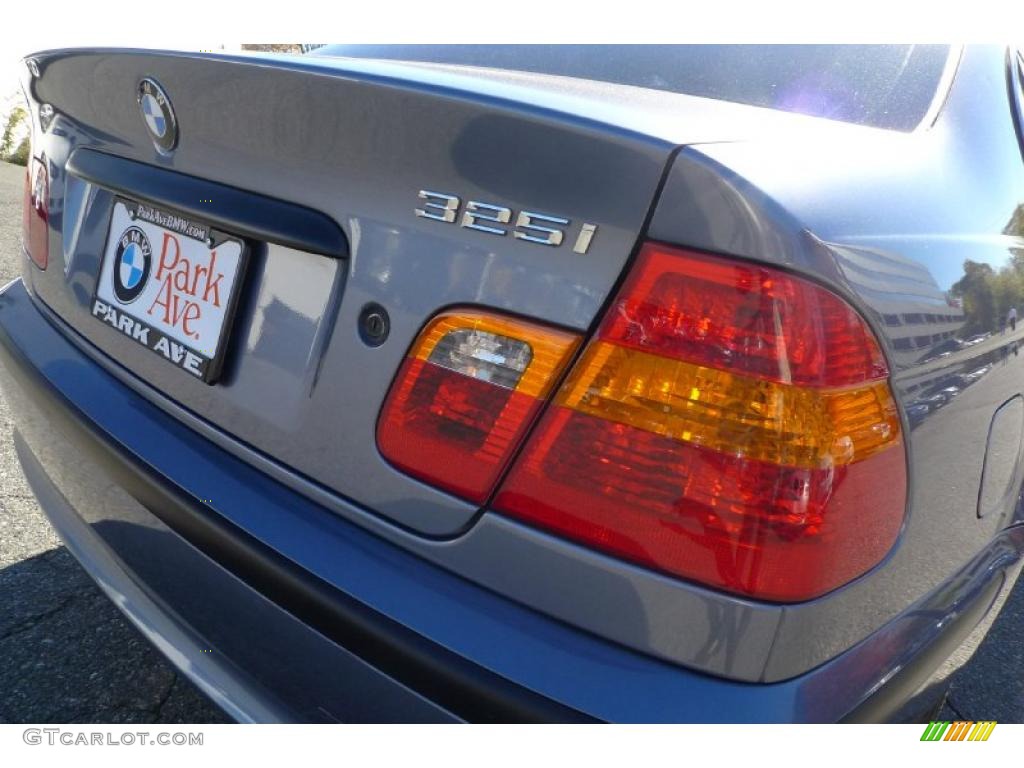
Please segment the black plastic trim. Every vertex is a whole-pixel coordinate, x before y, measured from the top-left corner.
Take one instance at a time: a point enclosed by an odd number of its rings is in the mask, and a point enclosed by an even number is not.
[[[41,410],[45,412],[71,443],[156,517],[199,550],[297,618],[399,682],[463,720],[482,722],[594,722],[589,716],[529,690],[467,660],[373,610],[291,562],[170,483],[146,470],[142,464],[104,438],[104,434],[38,371],[0,327],[0,362]]]
[[[315,210],[255,193],[91,149],[79,147],[71,155],[65,168],[69,174],[133,199],[176,210],[186,216],[204,221],[228,232],[259,241],[275,243],[291,248],[334,258],[344,258],[348,252],[348,244],[344,234],[336,222],[326,215]]]

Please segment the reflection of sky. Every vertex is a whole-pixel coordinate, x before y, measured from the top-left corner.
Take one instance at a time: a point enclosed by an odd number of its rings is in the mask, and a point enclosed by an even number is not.
[[[939,286],[944,290],[948,289],[965,275],[963,265],[966,258],[978,263],[989,264],[996,272],[1008,265],[1010,256],[1009,251],[998,247],[1001,243],[998,238],[993,237],[985,244],[989,247],[982,247],[982,243],[978,242],[976,247],[970,247],[971,243],[966,243],[956,238],[952,238],[951,247],[956,250],[947,257],[928,260],[927,265]]]
[[[843,239],[847,245],[855,245],[863,255],[873,251],[887,259],[904,260],[915,265],[944,292],[964,276],[963,263],[968,259],[978,263],[989,264],[996,272],[1010,263],[1010,247],[1019,247],[1012,238],[995,235],[970,237],[937,235],[914,235],[887,237],[855,237]]]
[[[920,259],[925,265],[941,289],[947,290],[964,276],[964,262],[968,259],[977,263],[989,264],[996,272],[1009,265],[1011,256],[1010,247],[1021,247],[1024,243],[1014,238],[994,236],[971,237],[937,237],[929,249],[931,253],[922,254]]]

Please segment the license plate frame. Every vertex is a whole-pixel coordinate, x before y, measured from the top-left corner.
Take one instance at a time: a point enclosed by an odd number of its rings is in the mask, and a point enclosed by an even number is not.
[[[93,294],[90,315],[208,386],[216,383],[221,377],[251,251],[245,240],[193,216],[117,194],[114,198]],[[173,264],[167,265],[172,241],[175,247]]]

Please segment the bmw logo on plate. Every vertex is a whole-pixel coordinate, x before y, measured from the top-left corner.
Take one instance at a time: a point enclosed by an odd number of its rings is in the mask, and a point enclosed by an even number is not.
[[[113,266],[113,285],[115,294],[120,301],[126,304],[135,300],[144,290],[150,274],[152,252],[150,243],[144,232],[137,227],[131,226],[119,238]]]
[[[149,133],[158,150],[165,153],[173,150],[176,146],[178,135],[177,121],[170,101],[162,87],[152,78],[146,77],[140,81],[138,89],[138,101],[142,116]]]

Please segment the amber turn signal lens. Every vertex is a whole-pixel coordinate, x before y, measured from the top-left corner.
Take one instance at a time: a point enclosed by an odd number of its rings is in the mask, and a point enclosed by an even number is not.
[[[590,345],[557,399],[557,403],[591,415],[724,453],[738,453],[749,459],[810,468],[847,464],[887,448],[900,431],[896,404],[884,382],[840,389],[811,389],[767,381],[601,342]]]

